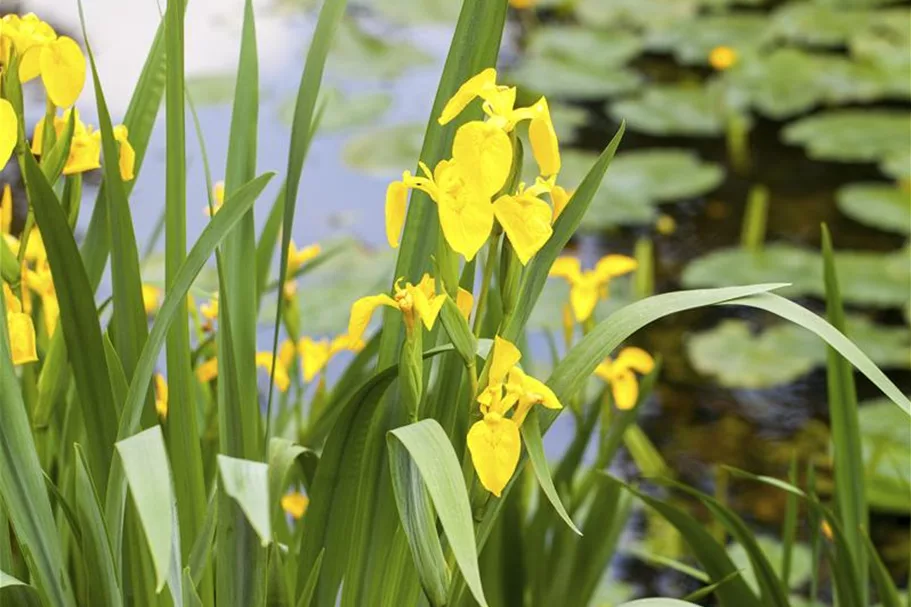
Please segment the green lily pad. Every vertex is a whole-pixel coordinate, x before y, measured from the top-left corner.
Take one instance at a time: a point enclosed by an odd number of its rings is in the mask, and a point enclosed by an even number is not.
[[[681,149],[662,149],[645,149],[618,154],[612,163],[610,170],[592,202],[583,220],[583,227],[589,229],[602,229],[619,225],[648,225],[658,215],[654,206],[700,196],[718,187],[725,176],[719,165],[703,161],[692,151]],[[562,156],[562,169],[557,182],[569,189],[577,188],[597,158],[594,153],[567,149]]]
[[[186,79],[186,87],[194,104],[198,106],[207,106],[229,104],[233,102],[237,76],[233,73],[224,73],[222,74],[211,74],[191,76]]]
[[[724,386],[740,388],[766,388],[792,382],[814,369],[825,365],[827,354],[825,344],[812,333],[790,323],[777,324],[758,333],[752,333],[748,322],[740,320],[725,320],[713,329],[692,335],[686,341],[686,350],[694,368],[701,373],[711,376]],[[907,327],[889,327],[877,325],[862,317],[852,316],[847,319],[846,333],[881,368],[911,368],[911,334]]]
[[[543,56],[531,56],[526,58],[516,67],[508,71],[505,76],[506,80],[523,88],[555,99],[586,100],[599,100],[635,90],[640,85],[642,78],[638,73],[621,67],[580,62],[565,57]]]
[[[141,268],[142,283],[158,287],[163,289],[165,284],[165,256],[163,252],[153,252],[141,262]],[[190,291],[192,296],[202,299],[207,299],[213,296],[218,290],[218,281],[217,272],[213,264],[204,266],[197,276]],[[200,205],[195,211],[203,215],[204,206]],[[191,207],[190,212],[195,212]]]
[[[911,15],[905,8],[877,12],[878,18],[867,27],[855,31],[848,44],[853,58],[877,72],[887,94],[894,97],[906,99],[911,96],[911,84],[907,75],[911,72],[911,55],[907,51],[911,44]]]
[[[575,9],[579,22],[594,27],[602,28],[615,27],[663,28],[695,16],[699,9],[699,2],[692,0],[613,0],[609,2],[602,0],[578,0],[575,4]]]
[[[391,40],[371,34],[359,28],[354,21],[345,20],[341,23],[333,44],[327,63],[327,69],[330,73],[349,79],[366,79],[389,80],[402,75],[406,70],[433,62],[431,56],[406,41]]]
[[[911,234],[911,193],[893,185],[881,183],[859,183],[843,187],[837,193],[837,203],[840,210],[853,219],[866,225],[886,231],[904,234]]]
[[[752,52],[769,40],[768,19],[763,15],[744,13],[731,13],[703,16],[647,36],[647,47],[652,50],[671,53],[682,63],[692,65],[707,65],[709,55],[714,48],[727,45],[741,55]]]
[[[791,2],[783,5],[771,15],[771,27],[773,34],[789,41],[821,46],[836,46],[843,45],[853,33],[870,22],[873,13],[863,8],[848,7],[846,2],[840,6],[833,4],[806,2]]]
[[[617,120],[626,120],[630,129],[658,136],[719,136],[725,133],[725,112],[720,92],[716,87],[685,85],[655,85],[644,89],[639,97],[615,102],[609,107],[610,114]]]
[[[812,552],[809,546],[801,543],[792,544],[791,565],[789,583],[791,588],[799,587],[809,581],[814,567]],[[755,592],[759,593],[759,586],[748,554],[741,544],[733,543],[728,550],[729,556],[745,581]],[[761,550],[768,559],[776,573],[780,575],[780,570],[783,557],[783,547],[781,542],[776,539],[766,535],[757,535],[755,539]]]
[[[559,58],[582,65],[615,66],[623,65],[642,51],[642,37],[628,31],[618,30],[596,30],[576,25],[556,25],[536,29],[530,34],[525,50],[526,56],[535,56]]]
[[[803,113],[819,105],[870,101],[886,95],[888,84],[880,70],[839,55],[812,53],[793,48],[780,48],[768,54],[753,57],[740,63],[737,69],[731,70],[724,75],[724,81],[761,113],[770,117],[779,119]]]
[[[896,150],[890,153],[880,162],[879,167],[882,172],[887,176],[897,180],[902,180],[906,181],[911,180],[911,148],[904,150]]]
[[[366,173],[384,177],[399,177],[404,170],[414,170],[419,158],[426,125],[409,123],[375,128],[361,133],[349,140],[345,145],[342,156],[347,165],[355,169]]]
[[[319,125],[319,132],[323,134],[374,124],[385,114],[392,105],[393,99],[390,94],[383,92],[373,92],[357,94],[347,94],[336,88],[325,88],[320,90],[318,106],[324,108]],[[292,96],[283,103],[279,109],[279,114],[281,121],[288,125],[292,125],[297,96]]]
[[[911,129],[911,113],[898,110],[871,110],[847,109],[825,111],[794,122],[785,128],[783,135],[785,142],[805,146],[808,154],[814,159],[847,162],[877,162],[897,154],[908,153],[908,134]]]
[[[887,399],[878,399],[860,404],[858,417],[863,445],[863,454],[866,471],[867,497],[871,508],[898,513],[908,513],[911,509],[911,462],[908,455],[911,450],[911,432],[906,415]]]
[[[767,244],[759,254],[739,247],[714,251],[695,260],[686,267],[682,275],[682,284],[687,287],[714,287],[767,282],[788,282],[792,285],[776,292],[783,295],[824,297],[821,255],[815,251],[780,243]],[[867,305],[875,307],[903,307],[911,295],[911,266],[908,262],[910,253],[907,248],[890,253],[843,251],[835,254],[843,300],[850,305]]]
[[[443,24],[453,26],[456,22],[459,15],[461,4],[447,0],[365,0],[364,4],[377,12],[387,20],[403,25]]]

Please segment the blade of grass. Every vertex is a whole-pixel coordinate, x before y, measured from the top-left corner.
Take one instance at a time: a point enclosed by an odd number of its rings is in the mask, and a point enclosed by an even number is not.
[[[782,552],[781,575],[782,583],[786,588],[790,588],[790,577],[792,560],[793,546],[796,540],[798,509],[798,497],[790,493],[786,497],[786,504],[782,535]],[[797,479],[797,459],[796,453],[792,455],[789,467],[788,482],[796,487]]]
[[[532,410],[521,427],[521,432],[527,452],[537,479],[540,486],[545,495],[560,517],[572,531],[579,535],[583,535],[566,511],[554,485],[544,451],[540,425],[537,410]]]
[[[0,417],[4,421],[0,425],[0,493],[20,546],[27,558],[31,575],[43,598],[55,605],[75,607],[76,603],[46,490],[42,472],[32,438],[28,417],[12,362],[7,329],[7,306],[2,288],[0,290]]]
[[[891,575],[877,552],[875,547],[868,534],[863,532],[864,546],[871,565],[872,578],[876,588],[879,600],[883,607],[902,607],[902,602],[896,585]]]
[[[864,547],[863,530],[868,524],[868,508],[866,500],[864,464],[858,414],[857,394],[851,365],[833,346],[827,349],[827,390],[833,448],[836,510],[846,531],[850,555],[840,555],[841,558],[853,558],[855,562],[855,572],[861,588],[862,599],[865,603],[868,593],[868,564]],[[826,309],[829,322],[838,331],[845,332],[845,316],[839,288],[832,241],[827,226],[822,224],[822,247],[826,293]]]
[[[21,581],[0,570],[0,603],[5,605],[10,604],[19,607],[41,607],[42,603],[40,595],[35,588]]]

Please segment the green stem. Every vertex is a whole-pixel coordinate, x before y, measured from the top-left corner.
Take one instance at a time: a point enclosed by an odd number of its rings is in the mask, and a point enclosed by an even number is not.
[[[488,244],[488,250],[483,271],[481,287],[473,327],[473,332],[476,338],[480,337],[480,333],[482,325],[482,319],[484,315],[494,268],[497,263],[498,251],[497,247],[498,241],[498,234],[491,234]]]

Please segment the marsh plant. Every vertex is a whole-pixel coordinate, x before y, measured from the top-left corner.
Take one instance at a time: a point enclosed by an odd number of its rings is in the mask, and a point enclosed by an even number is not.
[[[495,64],[507,9],[506,1],[464,0],[416,166],[388,185],[385,207],[386,234],[398,257],[387,291],[330,306],[351,305],[347,334],[302,335],[297,298],[325,299],[296,282],[333,253],[315,244],[300,249],[290,240],[305,157],[321,114],[316,100],[329,47],[346,2],[325,1],[302,73],[283,184],[260,234],[255,233],[254,208],[272,174],[257,175],[257,61],[253,3],[246,0],[225,179],[216,185],[206,162],[209,222],[194,244],[186,239],[187,195],[187,117],[196,118],[184,86],[184,1],[170,0],[121,126],[111,120],[88,40],[84,50],[34,15],[5,17],[0,25],[0,162],[12,158],[21,168],[29,208],[23,222],[15,222],[9,189],[2,200],[0,364],[0,598],[3,605],[94,606],[147,605],[586,605],[597,594],[635,495],[678,529],[702,568],[695,577],[724,605],[788,605],[788,574],[775,572],[745,523],[721,501],[680,485],[708,508],[722,525],[722,534],[709,534],[685,510],[605,474],[615,453],[625,442],[645,474],[660,476],[665,469],[635,418],[661,367],[646,350],[624,344],[638,329],[666,315],[709,305],[746,305],[773,312],[814,332],[830,345],[830,388],[835,429],[836,511],[831,511],[808,490],[768,478],[800,502],[823,534],[816,546],[832,565],[839,605],[867,605],[869,573],[883,605],[898,605],[898,593],[864,533],[866,518],[849,360],[907,414],[909,402],[857,347],[823,319],[775,294],[775,283],[647,296],[601,319],[597,310],[614,279],[642,270],[635,258],[609,254],[588,269],[565,252],[622,141],[620,129],[574,192],[562,187],[560,147],[546,97],[521,105],[517,89],[498,80]],[[129,198],[163,97],[167,140],[164,284],[143,284]],[[563,316],[564,342],[549,373],[528,344],[526,324],[549,276],[571,285]],[[554,468],[546,459],[541,437],[561,414],[573,416],[576,436]],[[82,206],[82,174],[97,169],[103,177],[84,239],[73,236]],[[40,77],[48,102],[37,120],[23,103],[21,83]],[[726,553],[725,534],[748,552],[757,584],[749,586]],[[98,129],[82,123],[77,108],[89,72],[97,103]],[[275,304],[271,347],[258,351],[257,330],[261,309]],[[826,252],[830,320],[837,327],[842,321],[830,251]],[[217,269],[217,291],[200,294],[193,282],[207,263]],[[519,178],[526,154],[539,173],[530,184]],[[584,467],[582,455],[591,440],[598,446],[595,465]],[[347,359],[341,374],[326,373],[335,356]],[[277,281],[270,275],[277,250]],[[650,605],[681,604],[654,598]]]

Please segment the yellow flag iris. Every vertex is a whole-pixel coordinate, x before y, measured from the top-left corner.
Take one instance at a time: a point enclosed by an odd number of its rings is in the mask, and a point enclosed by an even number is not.
[[[565,278],[570,285],[570,303],[575,317],[578,322],[584,322],[590,318],[593,313],[599,299],[605,299],[608,295],[608,284],[612,278],[634,271],[638,265],[635,259],[621,255],[607,255],[598,261],[594,269],[582,272],[580,259],[574,257],[562,256],[556,259],[550,271],[549,276]]]
[[[407,282],[402,288],[402,279],[396,280],[394,296],[382,294],[360,298],[352,305],[348,328],[348,338],[355,342],[361,341],[372,316],[377,307],[386,306],[399,310],[403,315],[406,327],[412,328],[418,319],[428,330],[432,328],[446,298],[446,294],[436,294],[435,280],[428,274],[424,274],[417,286]]]
[[[0,168],[6,165],[10,158],[15,147],[18,136],[18,121],[14,110],[11,104],[5,99],[0,99]]]
[[[331,340],[327,339],[317,340],[305,336],[298,341],[297,350],[301,358],[302,371],[305,382],[310,382],[322,371],[336,354],[345,350],[358,351],[364,347],[364,343],[359,340],[353,343],[348,335],[340,335]]]
[[[7,329],[9,335],[13,365],[20,365],[37,361],[36,340],[34,325],[30,316],[24,312],[20,301],[12,292],[8,285],[4,283],[3,286],[6,305]]]
[[[82,122],[75,108],[64,111],[63,116],[55,116],[53,123],[57,138],[61,137],[70,119],[70,112],[75,112],[73,133],[69,154],[63,170],[63,175],[71,175],[101,168],[101,132]],[[127,127],[118,124],[112,131],[119,148],[118,166],[122,180],[127,181],[134,179],[135,152],[129,141]],[[35,124],[31,147],[33,153],[37,155],[42,154],[45,119],[43,118]]]
[[[161,374],[156,374],[154,377],[155,399],[155,408],[157,413],[161,419],[166,419],[168,412],[168,400],[169,396],[167,382]]]
[[[520,426],[533,406],[537,404],[553,409],[563,408],[555,394],[542,382],[524,373],[517,365],[522,356],[514,344],[497,336],[493,346],[488,374],[488,386],[477,398],[483,418],[472,425],[467,436],[467,443],[474,467],[483,486],[490,492],[499,497],[515,471],[521,451]]]
[[[302,518],[309,504],[309,498],[301,493],[296,491],[292,491],[281,497],[280,504],[284,511],[296,520]]]
[[[613,398],[618,410],[628,410],[635,406],[639,395],[638,381],[634,372],[642,374],[650,373],[654,368],[654,359],[644,350],[634,347],[627,347],[620,351],[615,359],[607,358],[595,369],[595,374],[610,384]]]

